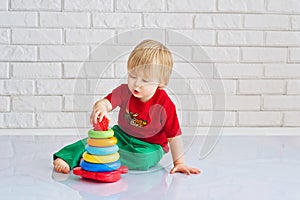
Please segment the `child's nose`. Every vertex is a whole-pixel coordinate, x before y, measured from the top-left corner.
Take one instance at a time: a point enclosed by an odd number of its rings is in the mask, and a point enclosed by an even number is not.
[[[135,86],[138,87],[140,87],[142,84],[142,80],[138,79],[135,81]]]

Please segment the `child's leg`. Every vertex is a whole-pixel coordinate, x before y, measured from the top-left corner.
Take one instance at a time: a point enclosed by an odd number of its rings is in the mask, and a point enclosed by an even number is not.
[[[122,165],[128,166],[129,169],[146,170],[156,165],[160,161],[164,154],[164,152],[161,146],[157,144],[153,144],[145,142],[128,135],[124,132],[117,125],[111,128],[114,130],[115,137],[118,139],[118,143],[119,148],[120,158]]]
[[[86,144],[87,144],[87,138],[85,138],[67,146],[66,146],[57,152],[53,155],[54,163],[57,165],[64,165],[63,161],[67,163],[69,167],[69,169],[72,169],[78,165],[83,153],[84,153]]]

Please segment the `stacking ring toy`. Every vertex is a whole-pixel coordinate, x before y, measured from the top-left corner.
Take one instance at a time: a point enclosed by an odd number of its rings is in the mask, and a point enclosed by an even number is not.
[[[91,130],[88,132],[88,136],[91,138],[101,138],[101,139],[105,138],[109,138],[113,136],[114,135],[114,131],[111,129],[106,130],[108,131],[96,131],[92,129],[93,130]]]
[[[88,138],[87,142],[88,144],[88,145],[96,147],[106,147],[115,145],[117,143],[117,139],[114,137],[110,137],[112,138],[102,139]]]
[[[95,155],[88,154],[87,152],[84,152],[82,157],[83,157],[84,160],[91,163],[109,163],[117,161],[120,157],[119,153],[117,152],[113,154],[103,156]]]
[[[115,162],[103,164],[96,164],[87,162],[83,160],[80,163],[81,168],[84,170],[94,172],[107,172],[111,171],[116,170],[120,167],[121,167],[121,163],[120,160],[118,160]]]
[[[100,148],[101,147],[95,147],[88,145],[87,144],[86,149],[87,153],[95,155],[107,155],[112,154],[118,151],[119,149],[120,148],[116,145],[108,147],[104,147]]]
[[[80,167],[77,167],[73,169],[73,173],[76,175],[78,175],[84,178],[92,179],[95,180],[108,183],[115,182],[121,179],[121,174],[125,174],[128,172],[128,168],[124,166],[122,166],[117,170],[116,170],[108,172],[91,172],[84,170]]]

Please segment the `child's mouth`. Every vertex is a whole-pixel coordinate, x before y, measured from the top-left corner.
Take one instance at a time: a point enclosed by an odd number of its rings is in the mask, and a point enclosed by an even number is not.
[[[139,91],[135,90],[134,91],[133,90],[134,94],[139,94]]]

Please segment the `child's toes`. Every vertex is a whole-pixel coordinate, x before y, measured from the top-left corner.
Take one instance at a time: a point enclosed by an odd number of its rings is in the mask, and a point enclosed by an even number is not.
[[[56,172],[63,173],[68,173],[70,172],[70,168],[68,164],[63,160],[59,158],[57,158],[56,160],[55,158],[53,165],[54,163],[54,168]]]
[[[70,171],[68,167],[64,167],[62,170],[62,172],[66,174],[70,172]]]

